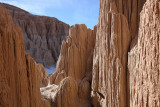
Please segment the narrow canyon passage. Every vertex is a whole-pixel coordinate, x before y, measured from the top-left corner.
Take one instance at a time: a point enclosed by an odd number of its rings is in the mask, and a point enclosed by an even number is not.
[[[95,25],[93,29],[89,29],[85,24],[78,24],[71,26],[62,22],[55,18],[39,16],[31,14],[24,10],[7,4],[0,3],[0,83],[0,107],[159,107],[160,105],[160,74],[159,76],[160,67],[160,0],[100,0],[99,21],[97,25]]]

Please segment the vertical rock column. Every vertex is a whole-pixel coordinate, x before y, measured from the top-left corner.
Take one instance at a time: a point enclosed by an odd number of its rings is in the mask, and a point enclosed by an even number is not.
[[[133,40],[138,34],[139,18],[139,13],[141,12],[143,5],[144,4],[146,0],[100,0],[101,4],[100,5],[100,14],[103,13],[109,12],[110,11],[112,12],[116,10],[116,12],[117,12],[124,15],[126,18],[127,19],[130,31],[130,34]],[[101,11],[104,10],[106,11]]]
[[[57,65],[57,72],[62,72],[63,70],[66,74],[66,76],[70,76],[76,80],[80,80],[84,78],[85,74],[89,72],[89,74],[92,70],[92,69],[93,51],[95,43],[96,27],[93,31],[90,29],[86,29],[88,28],[84,25],[76,25],[70,29],[70,34],[67,38],[67,42],[63,41],[62,45],[61,54],[60,53],[59,59]]]
[[[130,107],[155,107],[159,107],[160,105],[160,56],[160,1],[158,0],[147,0],[147,1],[144,6],[140,16],[140,23],[139,32],[138,43],[131,51],[129,55],[129,61],[128,65],[130,76],[129,74],[130,89],[129,94],[130,92]]]
[[[25,52],[22,34],[20,29],[14,24],[11,17],[4,7],[3,9],[0,5],[0,107],[41,107],[42,105],[39,86],[39,76],[37,66],[33,59],[28,55],[25,54]]]
[[[96,28],[95,26],[93,30],[89,29],[84,25],[76,25],[72,27],[71,27],[67,41],[63,41],[62,44],[61,52],[57,63],[56,72],[51,76],[50,77],[50,84],[55,84],[59,86],[56,90],[53,86],[54,90],[48,95],[52,95],[52,100],[51,104],[56,107],[90,107],[91,105],[91,100],[90,96],[91,90],[91,78],[92,74],[93,56],[93,52],[95,44],[96,32]],[[43,90],[42,95],[46,98],[48,98],[48,96]],[[46,88],[46,93],[48,89]]]
[[[96,43],[94,53],[93,65],[92,84],[92,98],[94,107],[104,107],[109,106],[107,107],[118,106],[125,107],[126,105],[126,91],[127,93],[126,84],[126,79],[127,81],[126,75],[127,59],[127,55],[131,38],[127,19],[124,15],[118,13],[116,4],[114,1],[102,0],[101,0],[99,22],[97,28]]]

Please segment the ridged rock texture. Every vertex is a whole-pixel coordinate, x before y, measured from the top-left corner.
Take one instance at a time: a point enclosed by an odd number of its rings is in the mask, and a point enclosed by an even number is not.
[[[122,14],[125,16],[128,22],[130,31],[130,36],[131,34],[132,39],[136,37],[138,33],[139,19],[139,13],[141,12],[143,5],[144,4],[146,0],[100,0],[100,16],[98,17],[101,17],[101,15],[106,13],[107,12],[114,12]]]
[[[26,52],[38,63],[40,63],[47,67],[55,65],[58,59],[58,57],[60,53],[61,44],[63,40],[65,40],[69,33],[69,29],[70,27],[69,25],[64,23],[53,17],[50,17],[33,15],[21,9],[7,4],[1,3],[0,4],[0,5],[6,8],[10,13],[14,21],[14,23],[20,27],[22,31],[25,47]]]
[[[40,107],[44,104],[41,100],[39,85],[39,72],[37,68],[37,65],[34,61],[29,55],[25,54],[23,39],[20,28],[16,26],[13,22],[11,17],[7,10],[3,8],[0,5],[0,107]]]
[[[126,82],[127,78],[126,78],[127,58],[127,53],[128,51],[131,38],[130,34],[126,17],[121,14],[116,13],[112,13],[106,12],[106,14],[100,15],[99,20],[100,21],[97,27],[96,44],[94,53],[93,68],[92,89],[92,95],[93,99],[94,107],[118,106],[125,107],[126,105]],[[96,102],[99,101],[101,102]]]
[[[140,15],[140,23],[138,40],[138,44],[133,48],[129,54],[128,63],[129,72],[129,76],[130,92],[129,90],[130,98],[130,107],[160,107],[160,58],[160,1],[158,0],[147,0]]]
[[[75,25],[70,28],[69,35],[66,40],[62,42],[60,54],[57,64],[55,73],[48,76],[45,71],[43,66],[40,64],[36,64],[33,59],[26,55],[23,43],[23,40],[20,29],[15,25],[14,25],[10,15],[1,6],[0,9],[0,67],[0,106],[5,107],[85,107],[160,107],[160,101],[160,54],[160,0],[100,0],[99,24],[95,26],[93,30],[89,29],[84,25]],[[35,38],[45,38],[47,45],[45,46],[46,43],[42,43],[44,47],[51,51],[51,49],[49,45],[50,43],[48,39],[50,32],[55,32],[51,30],[52,27],[59,28],[57,24],[52,24],[52,20],[50,18],[35,16],[34,16],[24,11],[20,13],[16,11],[22,11],[16,8],[12,15],[18,19],[19,17],[25,20],[17,20],[20,26],[30,26],[28,27],[22,27],[22,31],[29,32],[29,35],[23,34],[24,38],[30,38],[35,41],[40,39],[32,39]],[[66,34],[69,26],[66,25],[61,33]],[[36,24],[36,29],[41,29],[41,23],[45,31],[41,30],[32,30]],[[30,16],[34,19],[28,22],[26,21]],[[41,22],[31,22],[37,18],[34,17],[38,17],[37,21]],[[44,21],[51,24],[42,24],[43,20]],[[39,36],[42,32],[47,36],[43,35]],[[41,90],[41,95],[43,100],[41,101],[40,92]],[[30,34],[34,34],[38,36],[31,36]],[[36,33],[32,31],[41,32],[41,33]],[[46,31],[45,27],[50,29]],[[53,53],[55,52],[51,52],[54,60]],[[61,41],[63,39],[56,39]],[[13,8],[10,5],[9,8]],[[61,26],[65,26],[63,23]],[[22,16],[18,14],[23,14]],[[50,65],[42,63],[45,65]]]
[[[55,84],[58,86],[53,85],[53,91],[48,96],[52,95],[52,105],[56,107],[89,107],[91,106],[90,93],[92,69],[93,51],[95,45],[96,27],[94,27],[94,30],[89,29],[84,25],[76,25],[72,27],[71,27],[69,35],[66,42],[64,41],[62,42],[62,46],[60,55],[59,59],[57,63],[56,73],[50,76],[50,84]],[[45,89],[42,89],[42,96],[43,94],[46,99],[48,95],[48,94],[45,94]],[[51,86],[46,88],[46,93],[47,93],[47,88],[51,90]]]
[[[75,35],[82,35],[82,30],[78,31],[79,27],[76,26],[70,29],[70,35],[67,40],[67,42],[62,42],[62,48],[60,56],[57,65],[57,71],[49,77],[51,86],[42,89],[42,96],[47,99],[51,99],[47,96],[52,96],[52,102],[53,106],[62,107],[66,105],[71,107],[78,106],[82,107],[86,106],[103,107],[140,107],[151,106],[156,107],[160,106],[159,103],[159,94],[160,90],[159,85],[159,69],[160,71],[159,62],[160,62],[159,57],[159,41],[160,25],[159,27],[160,19],[159,10],[160,4],[158,0],[148,0],[145,5],[141,14],[141,19],[140,16],[140,12],[145,1],[146,0],[141,0],[130,1],[122,0],[118,1],[112,0],[100,0],[100,11],[99,22],[96,29],[96,34],[95,43],[94,54],[90,51],[81,53],[81,47],[76,44],[81,44],[80,46],[87,47],[89,45],[85,43],[86,39],[79,38],[80,36],[72,36]],[[82,103],[84,99],[88,99],[88,103]],[[92,104],[90,104],[90,95],[92,100]],[[91,58],[88,57],[88,54],[91,54]],[[90,79],[90,74],[92,74],[92,79]],[[84,57],[85,61],[88,62],[82,62]],[[89,61],[93,61],[93,65]],[[89,58],[86,61],[86,56]],[[86,68],[89,69],[86,73]],[[91,90],[90,87],[90,80],[91,82]],[[80,97],[86,95],[86,97]],[[79,100],[81,102],[79,105]],[[140,24],[140,28],[138,27]],[[88,48],[92,50],[92,48]],[[71,100],[67,99],[70,98]]]
[[[100,0],[100,11],[99,22],[97,26],[96,43],[94,53],[93,65],[92,86],[92,99],[94,107],[110,107],[114,106],[121,107],[126,107],[128,103],[128,95],[127,91],[128,87],[127,76],[127,66],[128,52],[130,48],[131,40],[136,41],[135,38],[136,40],[138,34],[139,18],[139,14],[145,1],[146,0]]]

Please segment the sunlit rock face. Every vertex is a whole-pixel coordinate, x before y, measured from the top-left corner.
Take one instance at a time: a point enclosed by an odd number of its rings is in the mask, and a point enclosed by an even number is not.
[[[84,30],[78,30],[82,27],[75,25],[70,31],[70,35],[67,40],[67,42],[62,42],[62,48],[60,56],[57,65],[56,73],[50,76],[50,84],[57,84],[53,86],[54,91],[50,93],[52,93],[54,97],[52,99],[52,104],[58,107],[62,107],[66,104],[73,106],[80,104],[78,101],[88,101],[89,103],[81,103],[80,107],[84,104],[83,106],[106,107],[110,107],[114,106],[118,107],[147,106],[152,106],[151,102],[154,103],[153,106],[159,106],[158,96],[159,96],[159,84],[158,80],[159,64],[159,9],[159,1],[148,0],[145,5],[141,13],[141,18],[139,18],[142,7],[145,1],[127,1],[123,0],[119,1],[110,0],[101,0],[100,7],[100,11],[99,22],[96,29],[96,34],[95,38],[90,40],[90,41],[94,40],[95,47],[92,48],[93,45],[90,45],[90,49],[95,51],[86,51],[81,47],[87,47],[85,36],[79,36],[80,35],[85,35]],[[68,97],[75,99],[73,104],[69,100],[68,102]],[[85,53],[91,54],[91,60],[90,57],[86,61],[86,56],[89,55]],[[48,98],[44,93],[46,91],[43,91],[43,96]],[[67,100],[63,101],[63,94]],[[66,93],[71,93],[72,97],[69,95]],[[84,51],[81,54],[81,48]],[[90,98],[92,101],[92,105],[90,102]],[[90,66],[87,66],[88,62]],[[73,88],[74,92],[71,92]],[[81,92],[82,94],[78,93]],[[87,97],[80,97],[85,96]]]
[[[137,40],[138,33],[139,19],[139,15],[144,3],[145,3],[145,0],[100,0],[100,7],[99,22],[97,26],[96,43],[94,52],[93,63],[92,84],[92,90],[91,94],[94,107],[103,107],[110,106],[108,107],[117,106],[124,107],[128,106],[128,97],[129,99],[128,88],[129,84],[128,83],[128,78],[127,74],[128,74],[127,68],[128,56],[128,51],[130,51],[130,47],[132,47],[136,44]]]
[[[127,20],[129,26],[130,32],[130,34],[133,40],[137,35],[138,34],[139,22],[139,13],[141,12],[143,5],[144,4],[146,0],[100,0],[100,14],[99,18],[100,17],[104,14],[108,12],[120,13],[121,14],[125,16]]]
[[[126,83],[127,77],[126,79],[127,55],[131,38],[126,17],[120,14],[116,13],[109,12],[99,17],[100,22],[99,23],[97,27],[96,44],[94,54],[93,65],[92,86],[92,91],[93,103],[95,107],[104,106],[102,107],[111,106],[122,106],[122,107],[126,106]]]
[[[145,0],[100,0],[100,8],[99,23],[95,26],[93,30],[89,29],[84,25],[75,25],[70,28],[69,35],[66,40],[62,42],[61,49],[56,68],[56,72],[48,76],[42,64],[36,64],[30,56],[25,54],[25,52],[22,35],[20,30],[13,22],[11,17],[7,11],[0,6],[0,76],[0,106],[5,107],[81,107],[151,107],[160,107],[160,101],[159,99],[160,93],[159,73],[160,69],[160,36],[160,0],[147,0],[144,5]],[[30,14],[24,11],[21,13]],[[17,12],[19,9],[15,8]]]
[[[10,13],[14,21],[14,23],[20,27],[23,35],[23,38],[25,46],[25,50],[37,63],[41,63],[42,64],[46,67],[50,67],[51,66],[56,65],[57,60],[60,53],[61,44],[63,40],[65,40],[69,33],[69,29],[70,27],[69,25],[64,23],[53,17],[50,17],[33,15],[19,8],[6,4],[0,3],[0,5],[6,8]]]
[[[133,48],[129,54],[128,60],[129,76],[129,81],[130,89],[129,93],[130,97],[130,107],[158,107],[160,106],[160,102],[159,98],[160,94],[160,77],[159,73],[160,69],[160,1],[158,0],[147,0],[140,15],[140,23],[138,39],[138,44]]]
[[[53,91],[49,94],[47,94],[49,90],[48,89],[47,87],[41,89],[42,96],[47,99],[49,95],[53,96],[49,99],[52,99],[50,103],[54,106],[57,107],[77,107],[75,106],[82,107],[89,107],[91,106],[90,93],[92,69],[93,52],[95,43],[96,33],[96,27],[94,27],[94,30],[89,29],[84,25],[74,25],[70,30],[69,36],[67,37],[67,41],[63,41],[60,56],[57,63],[56,72],[49,77],[50,79],[50,84],[55,84],[58,86],[52,85],[50,87]]]
[[[39,87],[40,87],[39,78],[39,71],[36,63],[35,62],[29,55],[25,54],[24,44],[22,34],[20,28],[16,26],[13,22],[11,17],[7,10],[3,8],[0,5],[0,107],[43,107],[45,104],[41,99]]]
[[[137,10],[130,13],[134,15],[135,14],[139,14],[140,18],[137,17],[133,20],[129,20],[127,15],[126,15],[125,11],[128,11],[128,8],[125,8],[125,0],[121,1],[107,0],[101,0],[99,22],[97,28],[96,42],[93,60],[92,86],[92,99],[94,107],[118,106],[123,107],[127,106],[128,107],[140,107],[140,106],[144,107],[151,106],[156,107],[160,106],[159,99],[159,94],[160,90],[159,85],[159,73],[160,67],[159,63],[160,61],[159,56],[160,52],[159,50],[160,20],[159,9],[160,11],[160,0],[147,0],[142,10],[143,2],[136,1],[136,3],[140,3]],[[122,1],[123,7],[120,6]],[[126,69],[128,64],[128,70]],[[140,14],[141,8],[142,12]],[[137,11],[139,13],[134,13]],[[131,12],[126,12],[128,14]],[[130,3],[134,3],[133,1]],[[136,32],[132,31],[136,30]]]

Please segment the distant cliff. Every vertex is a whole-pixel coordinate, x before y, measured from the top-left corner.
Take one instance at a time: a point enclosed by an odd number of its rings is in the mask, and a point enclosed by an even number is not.
[[[22,31],[25,47],[26,52],[38,63],[44,64],[43,65],[46,67],[50,66],[55,65],[58,59],[60,51],[62,40],[65,40],[69,33],[69,29],[70,27],[69,25],[64,23],[53,17],[41,16],[33,15],[26,11],[14,6],[8,4],[0,3],[0,5],[6,8],[10,13],[14,21],[14,23],[20,27]]]

